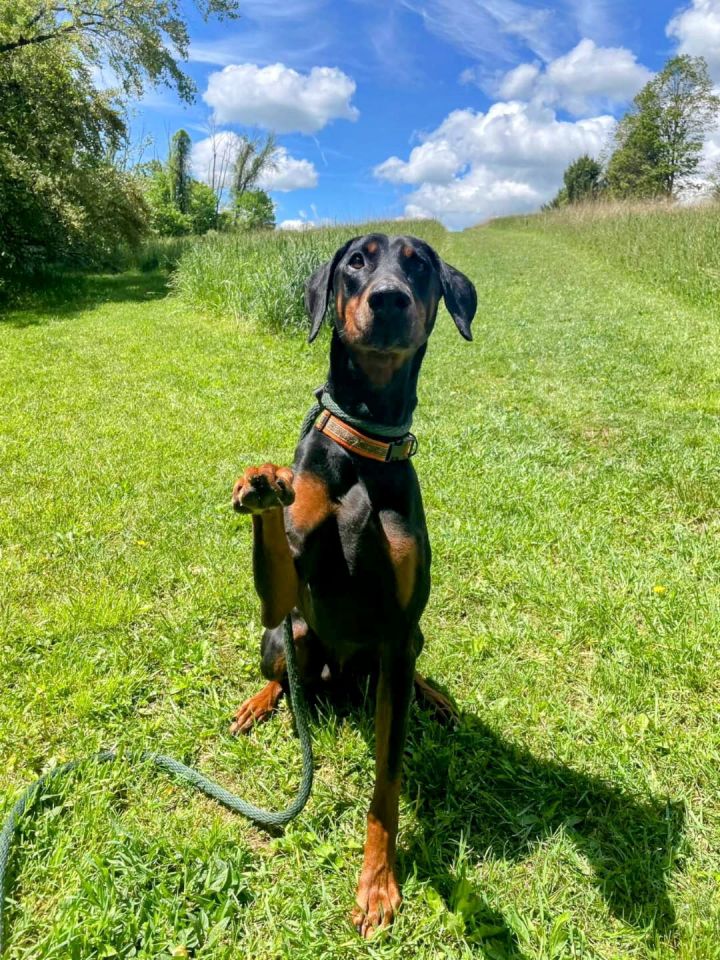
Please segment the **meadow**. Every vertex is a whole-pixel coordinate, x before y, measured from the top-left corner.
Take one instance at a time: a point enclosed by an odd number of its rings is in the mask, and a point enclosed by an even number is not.
[[[345,712],[321,703],[312,720],[317,782],[306,810],[279,836],[270,836],[163,776],[119,764],[77,775],[23,827],[13,874],[9,959],[126,958],[488,958],[492,960],[712,960],[720,955],[720,466],[717,208],[585,212],[506,220],[454,235],[431,223],[413,227],[477,283],[480,306],[469,345],[442,312],[420,379],[416,458],[434,551],[432,597],[423,621],[426,643],[419,667],[456,699],[462,715],[457,730],[443,729],[413,706],[401,806],[399,870],[405,901],[393,931],[363,943],[349,924],[373,773],[371,708]],[[0,705],[1,814],[25,784],[51,765],[108,746],[160,749],[196,766],[260,804],[282,807],[293,794],[301,768],[287,705],[274,719],[237,741],[226,732],[232,710],[258,686],[259,612],[251,580],[249,523],[228,508],[232,480],[250,462],[290,462],[300,423],[326,373],[328,335],[308,347],[301,333],[300,293],[305,274],[356,227],[250,241],[212,237],[176,252],[177,271],[146,269],[80,279],[9,309],[0,319],[0,657],[4,681]]]

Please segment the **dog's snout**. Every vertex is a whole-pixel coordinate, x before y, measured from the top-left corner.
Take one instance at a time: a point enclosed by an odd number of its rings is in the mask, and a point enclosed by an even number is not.
[[[410,295],[398,287],[387,287],[374,290],[368,298],[368,304],[375,315],[392,315],[401,313],[407,310],[411,303]]]

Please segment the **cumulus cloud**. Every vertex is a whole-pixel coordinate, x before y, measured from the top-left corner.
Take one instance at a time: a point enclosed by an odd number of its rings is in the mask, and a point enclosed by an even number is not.
[[[191,169],[194,176],[215,188],[224,189],[230,186],[232,174],[232,168],[243,140],[241,136],[231,131],[220,131],[193,144],[191,154]],[[316,187],[318,180],[317,170],[309,160],[293,158],[284,147],[278,147],[273,156],[273,166],[265,171],[258,181],[258,186],[266,191],[287,192],[298,189]]]
[[[198,179],[206,183],[214,189],[221,192],[230,186],[232,170],[242,139],[238,134],[230,131],[220,131],[192,144],[190,162],[192,175]]]
[[[281,133],[299,132],[306,134],[316,133],[334,119],[356,120],[360,113],[350,102],[357,86],[351,77],[334,67],[313,67],[308,74],[302,74],[280,63],[264,67],[249,63],[228,65],[222,70],[211,74],[203,98],[213,109],[216,120],[220,123],[237,123],[260,126]]]
[[[720,0],[693,0],[691,5],[678,13],[668,24],[666,30],[668,36],[677,40],[679,53],[705,57],[714,80],[720,84]]]
[[[522,64],[503,75],[494,90],[502,99],[536,100],[543,104],[559,107],[576,116],[584,116],[602,109],[611,109],[630,100],[652,76],[652,72],[638,62],[634,54],[626,48],[597,46],[592,40],[584,38],[570,52],[551,61],[543,67],[539,64]]]
[[[417,184],[422,182],[437,183],[445,183],[452,178],[462,164],[457,152],[447,139],[441,138],[437,140],[431,139],[413,149],[407,162],[393,156],[376,167],[374,173],[378,178],[397,183]]]
[[[565,167],[581,154],[599,155],[616,124],[613,116],[603,115],[571,122],[558,119],[554,110],[540,103],[495,102],[486,113],[464,110],[453,111],[405,160],[393,156],[374,169],[378,178],[417,187],[407,198],[405,210],[407,216],[435,216],[451,228],[460,229],[493,216],[535,209],[555,193]]]
[[[281,192],[287,192],[299,189],[316,187],[318,182],[318,173],[312,162],[305,159],[293,158],[284,147],[279,147],[273,155],[273,166],[265,171],[258,180],[258,187],[267,190]]]

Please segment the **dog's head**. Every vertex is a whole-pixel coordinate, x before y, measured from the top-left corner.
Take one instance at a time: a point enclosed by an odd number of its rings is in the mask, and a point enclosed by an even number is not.
[[[330,302],[335,304],[337,330],[342,342],[370,368],[379,366],[378,377],[383,378],[382,369],[399,365],[427,341],[435,322],[439,301],[443,299],[461,334],[467,341],[472,339],[470,325],[476,311],[477,299],[474,285],[465,275],[443,261],[428,243],[411,236],[388,236],[384,234],[370,234],[351,239],[338,250],[332,259],[317,269],[307,282],[305,302],[311,318],[310,343],[316,338]]]

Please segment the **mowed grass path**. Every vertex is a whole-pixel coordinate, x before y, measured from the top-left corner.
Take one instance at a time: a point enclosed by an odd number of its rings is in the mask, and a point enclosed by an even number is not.
[[[717,318],[602,267],[557,237],[507,227],[449,235],[444,255],[477,282],[480,302],[474,344],[465,344],[444,314],[432,339],[420,386],[418,467],[434,549],[433,582],[421,668],[455,696],[464,716],[455,732],[441,730],[414,706],[401,811],[400,864],[405,903],[392,933],[364,944],[348,925],[373,772],[371,711],[343,714],[323,705],[313,724],[317,784],[305,813],[276,839],[162,776],[118,765],[78,776],[22,833],[10,912],[12,958],[196,957],[307,958],[720,958],[720,484],[720,343]],[[258,685],[259,612],[252,588],[249,524],[229,511],[231,481],[248,462],[290,461],[299,424],[325,371],[327,344],[262,334],[229,321],[205,318],[166,297],[162,276],[127,275],[96,280],[62,310],[20,311],[0,321],[0,650],[3,684],[0,706],[1,810],[46,766],[111,744],[157,748],[197,765],[259,803],[281,807],[296,789],[300,759],[288,710],[241,741],[226,734],[231,709]]]

